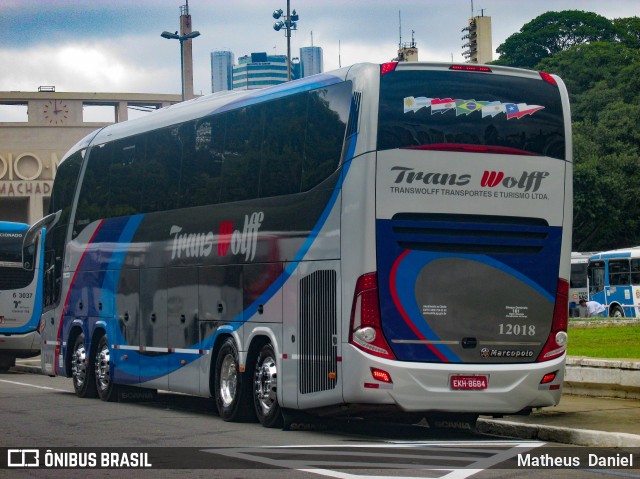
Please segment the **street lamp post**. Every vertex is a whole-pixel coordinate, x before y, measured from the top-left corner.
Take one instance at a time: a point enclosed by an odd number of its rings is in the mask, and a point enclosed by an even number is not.
[[[177,33],[172,33],[165,31],[161,32],[161,37],[168,39],[177,39],[180,43],[181,65],[182,94],[182,100],[185,101],[185,81],[184,58],[184,50],[183,43],[197,37],[201,34],[197,31],[194,31],[187,34],[180,35],[176,32]]]
[[[294,8],[293,12],[290,12],[290,0],[287,0],[287,9],[285,18],[273,24],[274,30],[279,31],[283,28],[285,28],[285,35],[287,39],[287,71],[288,81],[291,81],[291,48],[290,44],[291,34],[291,30],[297,30],[297,21],[299,20],[299,16]],[[273,12],[273,17],[277,20],[281,18],[284,12],[281,8]]]

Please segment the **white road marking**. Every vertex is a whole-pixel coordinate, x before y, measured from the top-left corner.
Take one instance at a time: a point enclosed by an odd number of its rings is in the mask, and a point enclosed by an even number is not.
[[[62,392],[68,392],[70,391],[50,387],[42,386],[19,382],[0,379],[0,383],[1,382],[17,385],[24,386],[41,389]]]
[[[444,479],[465,479],[515,456],[545,444],[541,442],[494,441],[480,442],[437,442],[431,443],[423,441],[414,443],[404,442],[400,444],[388,443],[359,444],[349,445],[342,444],[332,445],[262,447],[207,449],[206,452],[298,471],[316,474],[337,479],[416,479],[422,476],[414,474],[424,471],[426,477]],[[355,473],[354,468],[365,470],[388,470],[388,475],[380,474],[372,475]],[[298,459],[276,457],[284,454],[305,456]],[[403,470],[409,472],[411,476],[402,477],[396,473]],[[349,468],[350,472],[335,469]],[[454,453],[467,453],[467,455],[458,455]]]

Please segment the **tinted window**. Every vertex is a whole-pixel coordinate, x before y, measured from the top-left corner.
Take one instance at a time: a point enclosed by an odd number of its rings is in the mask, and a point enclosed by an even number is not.
[[[146,142],[144,136],[137,136],[115,142],[113,146],[113,158],[109,170],[110,185],[109,192],[109,216],[121,216],[137,214],[141,212],[142,190],[139,184],[145,176]]]
[[[578,264],[571,264],[570,288],[587,288],[587,263],[580,263]]]
[[[179,197],[182,156],[182,140],[178,126],[158,130],[146,134],[146,151],[147,151],[142,189],[142,212],[144,213],[174,209],[179,207]]]
[[[351,99],[351,83],[347,82],[308,92],[302,93],[239,109],[97,146],[91,148],[80,196],[73,235],[78,235],[85,226],[99,219],[204,205],[299,193],[311,189],[337,170],[340,160]]]
[[[305,133],[307,126],[307,94],[299,94],[280,100],[270,102],[265,105],[266,120],[262,145],[262,155],[260,179],[260,197],[266,197],[296,193],[300,191],[305,138]]]
[[[413,70],[391,72],[381,77],[378,142],[378,150],[424,146],[435,148],[453,144],[483,145],[520,150],[525,152],[564,159],[565,155],[564,127],[560,95],[558,88],[545,81],[494,74],[485,74],[461,72]]]
[[[193,130],[193,143],[189,150],[188,158],[183,161],[182,182],[182,188],[183,194],[182,203],[184,207],[197,206],[218,203],[220,199],[222,166],[224,159],[224,144],[226,128],[224,115],[219,115],[188,124]]]
[[[227,129],[224,149],[225,153],[222,168],[222,172],[224,179],[221,191],[221,202],[239,201],[256,198],[258,194],[261,152],[261,148],[263,133],[264,118],[262,105],[234,110],[226,115]]]
[[[96,220],[109,217],[109,195],[111,162],[113,155],[114,146],[112,142],[91,148],[88,156],[87,163],[82,183],[74,225],[74,237],[78,235],[85,226]]]
[[[69,157],[61,163],[57,171],[51,197],[49,214],[60,210],[62,211],[60,219],[46,235],[45,240],[45,255],[44,292],[44,306],[51,306],[59,303],[61,288],[61,281],[64,253],[71,210],[75,193],[76,186],[85,152],[83,149]]]
[[[303,165],[301,190],[306,191],[318,184],[336,170],[340,160],[351,100],[351,82],[346,82],[310,92],[308,100],[308,116],[305,143],[305,155]]]

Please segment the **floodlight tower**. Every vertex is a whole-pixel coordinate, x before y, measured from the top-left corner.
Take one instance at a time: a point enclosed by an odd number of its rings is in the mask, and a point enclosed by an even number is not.
[[[279,31],[283,28],[285,28],[285,35],[287,39],[287,77],[289,82],[291,79],[291,45],[290,47],[291,30],[297,30],[297,22],[300,18],[295,9],[290,13],[290,0],[287,0],[287,7],[286,16],[283,16],[284,10],[280,9],[273,11],[273,18],[279,20],[282,16],[283,20],[275,22],[273,26],[274,30]]]
[[[194,98],[193,83],[192,40],[201,34],[197,31],[192,31],[191,18],[189,11],[187,0],[185,5],[180,7],[181,14],[180,19],[180,35],[178,32],[172,33],[165,31],[161,32],[162,37],[168,39],[175,39],[180,42],[181,64],[182,96],[182,100]]]

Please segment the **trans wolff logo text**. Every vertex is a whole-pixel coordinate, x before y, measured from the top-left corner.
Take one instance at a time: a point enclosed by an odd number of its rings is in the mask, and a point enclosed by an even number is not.
[[[209,256],[212,252],[217,237],[217,256],[226,256],[230,250],[233,255],[244,254],[246,261],[251,261],[255,258],[259,229],[264,219],[264,213],[260,211],[245,216],[242,230],[234,229],[233,220],[221,221],[219,228],[219,232],[217,236],[211,231],[204,233],[182,233],[183,228],[174,224],[170,230],[170,234],[173,238],[171,259],[182,258],[201,258]]]

